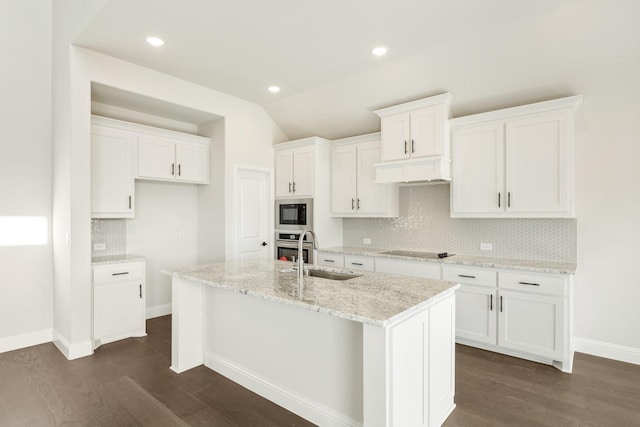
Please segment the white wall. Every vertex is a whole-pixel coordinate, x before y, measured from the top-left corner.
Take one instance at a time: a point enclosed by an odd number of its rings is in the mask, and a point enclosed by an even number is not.
[[[68,225],[71,235],[69,255],[56,264],[56,293],[61,293],[62,301],[54,307],[56,316],[61,321],[56,323],[57,343],[65,353],[90,354],[92,350],[87,348],[91,335],[90,189],[88,184],[90,180],[90,93],[91,81],[119,89],[224,117],[225,167],[225,245],[227,256],[233,255],[232,234],[234,223],[233,190],[233,172],[235,164],[240,164],[266,168],[273,168],[272,142],[286,140],[284,135],[262,108],[254,104],[151,70],[82,48],[71,46],[70,51],[70,66],[68,72],[71,84],[67,92],[61,93],[61,108],[71,111],[68,133],[62,132],[55,138],[63,160],[68,152],[70,157],[68,165],[61,161],[57,164],[63,191],[66,177],[69,183],[69,193],[61,191],[59,233],[54,234],[54,239],[60,250],[64,251],[65,218],[69,219]],[[58,125],[62,127],[67,125],[66,117],[62,117]],[[70,137],[68,144],[62,139],[65,135]],[[67,93],[69,105],[64,103]],[[60,67],[60,72],[65,73],[64,67]]]
[[[622,99],[593,99],[586,95],[584,104],[578,112],[576,126],[576,164],[578,236],[578,266],[575,291],[575,333],[577,350],[636,363],[640,363],[640,276],[639,250],[640,238],[640,166],[640,102]]]
[[[52,217],[51,89],[51,0],[3,0],[0,4],[0,55],[3,64],[0,68],[0,156],[2,162],[0,169],[0,216],[25,215],[46,217],[50,230]],[[0,352],[24,345],[29,345],[51,340],[52,316],[52,250],[50,232],[47,244],[42,246],[0,247],[0,348]]]
[[[198,190],[196,184],[184,184],[137,180],[135,186],[135,206],[136,218],[126,221],[127,253],[142,255],[146,258],[146,302],[147,312],[151,317],[170,313],[171,295],[171,277],[161,273],[163,269],[169,270],[176,267],[198,264]]]

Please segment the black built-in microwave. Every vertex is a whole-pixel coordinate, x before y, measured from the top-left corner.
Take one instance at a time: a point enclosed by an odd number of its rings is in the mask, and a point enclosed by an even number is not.
[[[313,199],[289,199],[285,200],[276,200],[275,209],[275,230],[296,230],[313,229],[313,224],[312,216],[313,214]]]

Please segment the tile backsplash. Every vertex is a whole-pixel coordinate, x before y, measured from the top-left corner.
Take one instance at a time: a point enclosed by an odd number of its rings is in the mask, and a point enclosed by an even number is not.
[[[126,219],[91,219],[92,233],[92,257],[101,256],[120,255],[126,253]],[[105,244],[105,250],[94,251],[94,244]]]
[[[577,232],[577,219],[488,219],[450,218],[450,184],[437,185],[405,186],[400,188],[400,214],[399,218],[344,219],[343,246],[415,250],[435,252],[449,252],[470,255],[535,260],[576,262]],[[480,251],[480,243],[492,243],[493,251]],[[371,245],[363,245],[363,237],[372,239]]]

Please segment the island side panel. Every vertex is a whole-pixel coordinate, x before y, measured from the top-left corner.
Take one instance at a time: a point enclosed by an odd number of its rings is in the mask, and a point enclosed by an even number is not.
[[[362,324],[352,321],[298,307],[289,303],[276,302],[223,289],[208,287],[206,291],[206,324],[205,365],[247,388],[318,425],[345,426],[362,426]]]
[[[435,426],[441,425],[453,409],[455,370],[455,300],[453,291],[446,293],[434,303],[387,327],[379,327],[365,324],[363,328],[364,425],[368,427]]]
[[[180,373],[203,364],[204,360],[203,319],[204,285],[196,282],[173,277],[172,282],[172,351],[171,370]]]

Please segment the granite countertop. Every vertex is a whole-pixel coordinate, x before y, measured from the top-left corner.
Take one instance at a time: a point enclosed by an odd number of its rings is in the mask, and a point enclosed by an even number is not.
[[[178,278],[194,281],[205,285],[229,290],[269,300],[302,307],[310,310],[364,323],[385,327],[454,292],[459,285],[454,282],[392,275],[380,273],[371,273],[316,266],[312,268],[328,271],[351,272],[360,276],[343,281],[325,279],[306,275],[300,284],[295,271],[291,271],[292,262],[269,260],[229,261],[196,266],[164,272]]]
[[[331,247],[319,249],[320,252],[377,257],[383,257],[416,261],[429,262],[458,265],[463,265],[492,268],[517,270],[524,271],[549,273],[566,274],[574,274],[576,270],[576,263],[547,261],[525,260],[504,258],[472,256],[457,254],[451,257],[436,259],[413,257],[389,254],[383,254],[389,249],[360,248],[352,247]]]
[[[92,257],[92,266],[111,264],[123,263],[130,262],[145,261],[146,258],[142,256],[131,254],[118,254],[120,255],[96,256]]]

